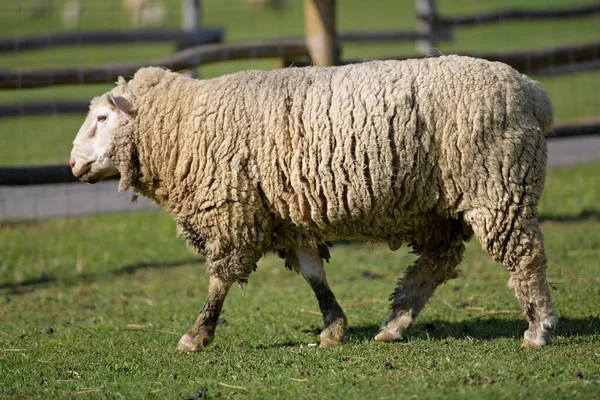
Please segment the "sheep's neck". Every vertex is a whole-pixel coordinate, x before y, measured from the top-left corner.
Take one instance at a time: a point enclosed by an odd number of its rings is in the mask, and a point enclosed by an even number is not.
[[[150,124],[141,122],[137,125],[141,128],[137,131],[139,156],[141,168],[141,175],[136,189],[145,196],[151,198],[171,212],[178,213],[183,206],[191,200],[190,196],[197,197],[194,190],[188,190],[202,180],[198,166],[201,156],[197,141],[192,136],[201,134],[194,129],[190,129],[181,121],[186,121],[186,107],[192,106],[192,100],[183,97],[175,102],[176,106],[167,109],[163,107],[152,107],[143,114],[154,115],[154,123]],[[194,103],[196,113],[200,109],[197,98]]]

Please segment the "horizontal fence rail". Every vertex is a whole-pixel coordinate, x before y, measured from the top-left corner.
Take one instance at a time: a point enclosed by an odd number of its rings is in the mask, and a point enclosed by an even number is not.
[[[37,70],[12,70],[0,69],[0,89],[15,89],[54,86],[59,85],[89,83],[112,83],[120,76],[130,77],[139,69],[150,65],[168,68],[175,71],[190,69],[207,63],[231,60],[304,56],[309,55],[304,39],[295,39],[293,40],[271,40],[252,43],[212,44],[193,47],[162,58],[143,62],[114,64],[105,65],[41,69]]]
[[[596,62],[600,56],[600,42],[589,43],[555,47],[539,50],[504,52],[458,52],[453,54],[468,56],[485,59],[492,61],[499,61],[509,65],[521,72],[530,74],[534,74],[539,71],[545,74],[549,74],[553,69],[561,67],[569,67],[573,71],[577,70],[576,66],[580,63],[586,64],[584,68],[589,69],[596,66]],[[387,59],[403,60],[414,58],[422,58],[426,55],[414,55],[388,56]],[[345,63],[356,63],[370,60],[352,60]]]
[[[222,41],[223,35],[223,30],[219,28],[206,28],[196,31],[187,31],[179,29],[155,29],[111,31],[92,31],[64,32],[30,36],[22,36],[5,39],[0,39],[0,52],[8,52],[73,45],[105,44],[177,41],[189,46],[210,43],[217,43]]]
[[[203,46],[198,48],[192,48],[178,53],[174,56],[154,62],[103,66],[82,67],[78,69],[68,68],[32,71],[27,74],[22,71],[11,71],[6,75],[6,71],[0,70],[0,86],[10,85],[16,74],[21,80],[22,87],[36,87],[34,83],[41,83],[44,87],[44,80],[56,80],[59,75],[65,84],[73,80],[78,80],[89,83],[100,82],[113,82],[119,75],[130,76],[139,68],[149,65],[165,66],[175,69],[184,65],[195,66],[193,62],[205,63],[219,61],[223,58],[231,60],[258,56],[269,57],[283,57],[289,60],[295,56],[307,56],[307,50],[302,40],[292,39],[248,44],[224,45]],[[473,53],[464,53],[467,55],[505,63],[522,72],[533,74],[547,75],[568,73],[596,69],[600,68],[600,42],[580,45],[560,47],[536,51]],[[84,100],[54,101],[12,104],[0,104],[0,118],[33,115],[42,115],[64,113],[78,113],[87,112],[89,105],[89,99]],[[416,54],[389,57],[400,60],[424,56]],[[294,60],[293,64],[298,67],[307,66],[309,62]],[[366,60],[345,61],[345,64],[361,62]]]
[[[57,166],[43,166],[21,167],[0,167],[0,186],[18,186],[40,184],[71,183],[80,181],[72,175],[71,168],[67,165],[59,165]],[[119,175],[105,178],[105,180],[118,179]]]
[[[579,7],[571,7],[562,9],[548,10],[518,9],[510,9],[479,14],[458,17],[440,18],[433,18],[422,15],[418,17],[423,20],[427,20],[442,25],[450,25],[455,27],[462,26],[507,22],[513,20],[523,21],[524,20],[561,19],[580,17],[586,17],[593,16],[600,13],[600,3],[596,3]]]
[[[163,58],[143,62],[74,67],[54,68],[31,70],[14,70],[0,69],[0,89],[18,89],[82,83],[112,83],[120,76],[130,77],[140,68],[150,65],[164,67],[177,71],[193,68],[204,64],[229,60],[268,58],[289,58],[308,55],[308,50],[304,39],[279,39],[248,43],[211,44],[192,47]],[[538,70],[547,70],[555,67],[598,60],[600,53],[600,41],[582,44],[556,47],[533,51],[462,53],[470,56],[503,62],[524,73],[534,73]],[[412,58],[423,58],[422,53],[388,58],[402,60]],[[353,60],[344,63],[354,63],[365,60]]]
[[[442,29],[434,31],[433,36],[428,34],[416,31],[400,30],[372,31],[357,31],[341,32],[337,34],[337,38],[339,41],[351,43],[352,42],[381,42],[414,41],[432,38],[437,41],[453,40],[453,35],[451,29]]]
[[[87,112],[89,108],[90,100],[73,100],[51,101],[40,101],[28,103],[16,104],[0,104],[0,118],[11,117],[55,114],[74,113],[82,113]]]
[[[566,138],[580,136],[596,135],[600,134],[600,122],[595,123],[579,124],[557,126],[553,128],[553,132],[549,135],[548,139],[559,138]]]

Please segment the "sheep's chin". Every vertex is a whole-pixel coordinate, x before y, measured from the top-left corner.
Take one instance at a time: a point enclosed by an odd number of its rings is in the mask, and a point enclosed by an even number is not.
[[[101,180],[103,178],[99,175],[95,174],[90,171],[89,171],[78,177],[78,179],[82,182],[90,184],[93,184]]]
[[[86,172],[77,178],[83,183],[93,184],[104,179],[118,174],[118,170],[114,169],[104,169],[100,171],[94,171],[92,167]]]

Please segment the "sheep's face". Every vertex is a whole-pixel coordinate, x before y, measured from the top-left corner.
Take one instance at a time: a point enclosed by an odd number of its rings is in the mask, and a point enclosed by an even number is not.
[[[73,143],[70,165],[74,176],[86,183],[93,183],[110,176],[115,175],[119,172],[114,164],[108,156],[112,141],[116,132],[130,121],[128,113],[132,108],[131,103],[125,97],[116,97],[109,93],[92,100],[89,112]]]

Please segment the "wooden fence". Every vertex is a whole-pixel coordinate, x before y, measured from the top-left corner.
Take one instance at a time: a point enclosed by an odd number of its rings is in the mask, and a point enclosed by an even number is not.
[[[112,83],[120,76],[132,76],[139,68],[149,65],[167,67],[174,70],[181,70],[219,61],[255,58],[280,58],[291,59],[301,56],[307,57],[309,53],[308,45],[301,39],[283,39],[240,44],[218,44],[199,46],[184,50],[163,58],[138,63],[116,64],[100,66],[55,68],[34,70],[16,71],[0,70],[0,88],[7,89],[52,86],[79,83]],[[546,74],[575,72],[585,68],[597,68],[598,56],[600,52],[600,41],[578,45],[562,46],[532,51],[469,53],[463,54],[495,61],[500,61],[528,74]],[[0,118],[4,117],[86,111],[89,100],[63,101],[6,105],[0,105]],[[426,56],[417,53],[412,55],[391,56],[386,58],[401,60]],[[355,41],[362,37],[357,33],[347,34]],[[299,66],[308,65],[308,62],[295,60],[294,65]],[[361,62],[366,60],[347,60],[341,64]],[[370,40],[376,33],[369,33],[365,37]]]
[[[0,52],[11,52],[76,45],[102,44],[164,42],[176,42],[178,48],[182,48],[211,43],[217,43],[222,42],[223,30],[219,28],[209,28],[195,31],[187,31],[180,29],[153,29],[112,31],[87,31],[52,33],[42,35],[20,36],[10,38],[0,39]]]
[[[436,11],[435,0],[417,0],[418,21],[418,31],[339,32],[335,31],[335,0],[305,0],[307,38],[279,39],[248,43],[218,43],[197,45],[177,52],[170,56],[144,62],[96,66],[19,70],[0,69],[0,89],[16,89],[71,84],[113,82],[119,76],[131,76],[139,68],[150,65],[161,66],[176,70],[190,69],[209,63],[240,59],[277,58],[284,60],[294,60],[295,65],[306,65],[308,57],[318,64],[342,64],[358,62],[366,60],[338,60],[339,44],[344,42],[405,40],[416,41],[419,53],[386,58],[402,59],[424,57],[427,46],[433,47],[437,41],[452,39],[452,30],[456,27],[513,20],[582,17],[600,13],[600,4],[568,9],[539,11],[514,9],[505,11],[451,18],[440,17]],[[525,73],[546,74],[568,73],[582,70],[599,68],[600,41],[569,46],[564,46],[532,51],[506,52],[464,53],[466,55],[504,62]],[[67,166],[44,166],[25,168],[0,168],[0,185],[22,185],[40,183],[54,183],[75,181]],[[61,101],[0,106],[0,117],[86,111],[89,101]],[[21,38],[11,45],[0,39],[0,51],[69,44],[91,42],[95,40],[112,40],[105,32],[96,37],[91,33],[79,33],[79,42],[68,36],[53,35],[45,41],[39,37]],[[600,133],[600,123],[580,125],[558,126],[551,137],[568,137]],[[180,35],[171,31],[171,40],[200,40],[204,42],[221,39],[219,30],[206,30],[202,34],[190,29]],[[153,40],[152,34],[145,36],[140,32],[130,33],[131,41]],[[183,0],[188,4],[199,4],[198,0]]]

